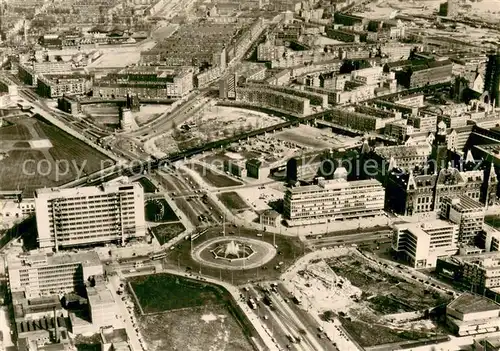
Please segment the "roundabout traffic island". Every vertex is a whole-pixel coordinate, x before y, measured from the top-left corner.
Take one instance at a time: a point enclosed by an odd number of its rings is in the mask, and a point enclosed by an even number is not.
[[[275,246],[263,241],[245,237],[230,237],[222,236],[207,240],[192,250],[192,258],[201,265],[219,269],[238,270],[253,269],[264,265],[273,259],[277,252]]]

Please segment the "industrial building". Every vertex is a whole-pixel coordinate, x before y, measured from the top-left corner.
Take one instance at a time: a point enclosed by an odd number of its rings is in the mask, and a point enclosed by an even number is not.
[[[16,256],[12,256],[7,258],[10,289],[13,292],[24,292],[27,299],[69,292],[77,291],[85,286],[85,282],[91,277],[103,274],[103,268],[98,255],[96,252],[90,252],[67,254],[48,254],[33,252]]]
[[[380,182],[373,180],[348,181],[342,178],[340,179],[326,180],[323,178],[318,178],[318,184],[304,186],[294,187],[286,191],[284,199],[284,208],[285,218],[290,226],[320,223],[324,223],[332,221],[354,219],[373,216],[377,216],[382,214],[384,205],[384,190]]]
[[[132,184],[109,183],[96,187],[88,187],[61,189],[40,189],[35,192],[35,203],[39,244],[41,248],[52,248],[56,249],[114,241],[124,243],[133,238],[144,237],[146,233],[144,206],[144,191],[140,184],[136,183]]]
[[[422,223],[424,224],[412,223],[395,224],[393,230],[392,249],[400,255],[411,267],[419,269],[424,268],[435,267],[438,257],[449,256],[456,254],[458,250],[458,226],[450,222],[439,220]]]
[[[31,63],[27,62],[18,64],[18,76],[21,81],[26,84],[33,86],[37,86],[37,80],[40,75],[51,74],[70,74],[72,69],[71,63],[62,61],[46,61],[42,62],[33,62]]]

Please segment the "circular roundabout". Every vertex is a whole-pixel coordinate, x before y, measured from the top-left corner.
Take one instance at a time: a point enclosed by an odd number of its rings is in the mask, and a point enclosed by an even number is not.
[[[263,241],[245,237],[229,237],[223,236],[210,239],[202,243],[193,249],[192,256],[194,260],[203,265],[215,268],[233,270],[240,270],[256,268],[262,266],[274,258],[277,252],[275,246]]]

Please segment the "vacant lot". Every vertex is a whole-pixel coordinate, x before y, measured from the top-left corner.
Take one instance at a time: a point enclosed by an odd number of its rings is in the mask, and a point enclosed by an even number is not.
[[[374,310],[382,312],[381,314],[396,313],[392,311],[385,311],[386,308],[395,309],[399,310],[395,312],[416,311],[421,310],[437,306],[448,301],[450,297],[444,294],[429,291],[424,285],[417,283],[412,283],[393,275],[381,266],[378,270],[366,264],[361,258],[353,256],[341,256],[341,257],[330,260],[329,264],[333,271],[339,275],[346,278],[355,286],[361,289],[368,302]],[[388,308],[388,304],[393,306]]]
[[[165,199],[154,199],[156,200],[151,200],[147,202],[145,208],[145,212],[146,220],[152,222],[170,222],[179,220],[173,210],[170,206]]]
[[[336,274],[347,279],[362,291],[360,298],[356,300],[356,306],[345,311],[347,314],[341,318],[342,324],[351,336],[355,338],[357,342],[366,347],[389,343],[423,339],[441,334],[442,330],[429,321],[419,321],[422,323],[408,324],[399,324],[397,328],[393,326],[389,327],[384,316],[408,312],[421,311],[444,304],[450,300],[449,296],[438,292],[419,283],[399,277],[387,268],[382,265],[371,264],[363,258],[353,254],[333,258],[328,260],[328,264]]]
[[[213,305],[186,309],[151,315],[147,315],[140,317],[140,328],[146,342],[149,350],[155,351],[176,350],[202,351],[211,350],[215,351],[222,350],[228,350],[249,351],[253,349],[247,338],[235,319],[224,306],[218,305]]]
[[[169,241],[174,238],[185,230],[184,225],[180,222],[175,223],[162,224],[152,228],[153,233],[161,245],[163,245]]]
[[[218,197],[221,201],[228,209],[238,211],[244,210],[249,208],[248,204],[242,199],[240,195],[235,192],[228,192],[226,193],[222,193],[217,195]]]
[[[193,164],[192,166],[195,171],[200,174],[207,183],[218,188],[228,187],[242,185],[242,183],[231,178],[225,175],[217,173],[208,168],[198,164]]]
[[[339,317],[344,328],[348,331],[350,335],[356,339],[358,343],[365,347],[367,347],[389,343],[401,342],[406,341],[423,339],[434,335],[430,333],[426,333],[417,331],[400,331],[389,328],[382,325],[377,325],[370,322],[358,321],[354,321],[349,318]]]
[[[149,349],[154,351],[175,350],[243,350],[252,350],[249,338],[254,332],[242,312],[231,303],[229,294],[221,288],[181,277],[165,274],[142,277],[136,277],[131,280],[131,285],[145,314],[139,317],[140,328]]]

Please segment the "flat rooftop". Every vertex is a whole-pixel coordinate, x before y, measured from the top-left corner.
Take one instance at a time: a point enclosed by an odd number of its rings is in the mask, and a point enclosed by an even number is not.
[[[453,301],[447,307],[463,314],[471,313],[486,312],[491,311],[500,310],[500,305],[491,300],[487,298],[482,296],[465,293],[460,296]]]
[[[79,195],[86,196],[99,195],[104,193],[108,193],[115,192],[119,191],[122,186],[130,186],[136,188],[142,186],[138,183],[116,182],[111,182],[100,185],[102,186],[92,186],[73,188],[45,188],[37,189],[35,193],[35,198],[44,195],[47,197],[66,197],[64,196],[73,197]]]
[[[362,187],[366,187],[381,186],[381,183],[374,179],[366,180],[348,181],[344,179],[334,179],[330,180],[320,180],[317,185],[311,185],[295,187],[290,190],[292,194],[307,192],[316,191],[321,191],[338,189],[342,189]]]
[[[34,267],[57,266],[79,263],[85,266],[94,266],[101,265],[101,263],[97,252],[91,251],[87,252],[51,254],[36,253],[22,254],[18,256],[9,258],[9,269],[19,269],[23,267]]]
[[[126,329],[114,329],[110,328],[108,329],[103,329],[101,333],[102,341],[105,343],[117,343],[125,341],[125,343],[128,339]]]
[[[95,307],[96,306],[106,304],[114,304],[115,300],[110,290],[103,284],[99,284],[94,287],[88,287],[87,290],[88,300],[90,305]]]
[[[454,225],[444,220],[436,219],[438,220],[433,220],[422,223],[399,223],[394,225],[395,228],[402,230],[407,230],[416,236],[425,236],[429,235],[429,231],[441,229],[445,229],[449,228]]]
[[[465,194],[461,194],[453,197],[445,196],[446,199],[451,200],[452,206],[454,208],[460,211],[463,210],[470,210],[474,209],[478,210],[482,210],[484,207],[482,204]]]

